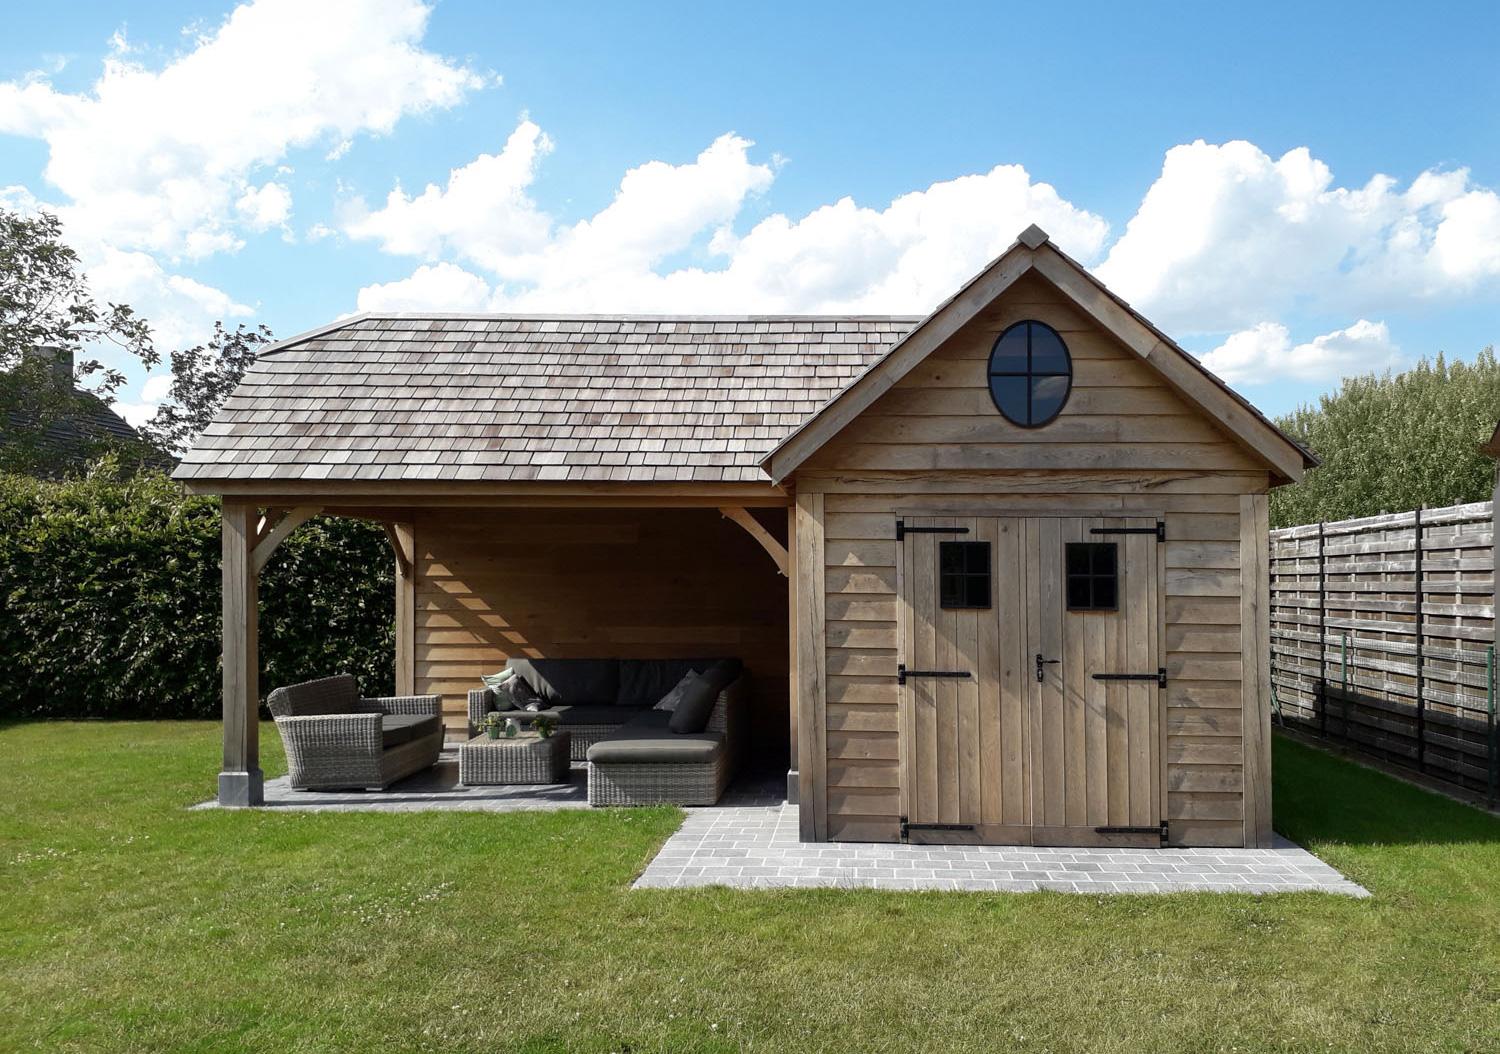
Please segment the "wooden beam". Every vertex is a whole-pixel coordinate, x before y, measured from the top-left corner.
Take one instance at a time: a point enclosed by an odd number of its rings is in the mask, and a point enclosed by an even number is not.
[[[218,780],[218,797],[220,804],[241,806],[258,805],[263,803],[263,778],[258,759],[259,705],[258,680],[258,602],[257,577],[252,556],[258,509],[254,505],[226,502],[222,508],[222,614],[223,764]]]
[[[1248,848],[1272,846],[1272,794],[1269,629],[1269,556],[1268,495],[1251,493],[1240,498],[1240,597],[1242,664],[1241,689],[1243,749],[1243,789],[1244,845]]]
[[[409,578],[412,573],[413,558],[412,531],[409,525],[404,525],[404,533],[399,528],[397,524],[383,523],[382,527],[395,557],[397,573],[400,578]]]
[[[395,685],[398,695],[415,695],[416,614],[416,554],[414,525],[401,523],[384,525],[396,556],[397,572],[395,583]]]
[[[304,505],[292,508],[287,514],[279,519],[253,547],[253,572],[258,576],[278,547],[293,530],[321,511],[321,506]]]
[[[785,577],[788,573],[788,553],[786,547],[776,540],[770,533],[746,508],[738,506],[723,506],[718,509],[721,515],[737,523],[759,543],[775,562],[779,572]]]
[[[798,685],[795,707],[799,724],[799,830],[802,841],[823,841],[827,839],[826,663],[824,513],[823,494],[797,494],[796,540],[797,606],[795,616]]]

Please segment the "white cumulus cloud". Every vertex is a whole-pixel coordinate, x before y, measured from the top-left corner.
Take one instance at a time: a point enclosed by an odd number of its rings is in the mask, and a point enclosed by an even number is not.
[[[235,248],[242,242],[234,219],[240,215],[253,230],[266,225],[267,202],[256,207],[251,175],[258,167],[275,165],[292,149],[320,143],[339,144],[361,133],[388,133],[402,116],[452,106],[486,82],[482,74],[419,47],[431,9],[416,0],[258,0],[238,6],[217,29],[197,37],[191,49],[159,69],[147,68],[119,45],[105,61],[101,75],[85,92],[60,91],[43,77],[0,83],[0,131],[44,140],[49,151],[44,178],[65,197],[59,209],[74,239],[192,259]],[[274,204],[289,211],[288,188],[280,186]],[[251,192],[252,208],[234,208]]]
[[[491,295],[490,286],[484,279],[452,263],[443,262],[431,265],[421,265],[409,278],[364,287],[358,292],[357,307],[360,312],[447,312],[482,311],[486,309]]]
[[[776,168],[751,159],[752,142],[732,134],[722,135],[686,164],[651,161],[625,172],[612,202],[594,215],[567,225],[539,208],[529,192],[552,143],[533,122],[523,121],[498,154],[483,155],[451,173],[446,187],[431,185],[415,196],[395,188],[377,211],[355,202],[343,228],[350,238],[375,240],[386,251],[434,262],[448,254],[485,273],[491,309],[664,312],[757,311],[919,311],[932,307],[1001,250],[1030,222],[1041,223],[1065,249],[1088,260],[1097,256],[1109,229],[1104,220],[1067,202],[1049,184],[1034,182],[1022,166],[1006,165],[909,193],[877,210],[845,198],[798,218],[773,213],[739,236],[733,226],[751,200],[771,187]],[[425,268],[410,280],[362,290],[361,307],[427,289],[450,304],[480,295],[473,270]]]
[[[1348,375],[1377,371],[1401,364],[1401,354],[1392,341],[1386,323],[1360,319],[1348,327],[1316,337],[1310,341],[1294,345],[1288,327],[1278,322],[1263,322],[1232,334],[1219,346],[1203,357],[1203,364],[1227,381],[1236,384],[1254,384],[1286,379],[1315,382],[1328,382]]]
[[[1216,145],[1199,141],[1168,150],[1161,173],[1097,272],[1106,283],[1170,332],[1223,332],[1305,307],[1355,314],[1500,288],[1500,195],[1473,184],[1467,170],[1424,173],[1403,191],[1392,177],[1377,174],[1359,187],[1336,186],[1331,168],[1301,147],[1274,159],[1253,144],[1239,141]]]

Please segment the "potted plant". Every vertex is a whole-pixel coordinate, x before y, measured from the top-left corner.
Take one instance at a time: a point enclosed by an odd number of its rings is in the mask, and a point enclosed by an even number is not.
[[[533,727],[540,738],[545,739],[550,737],[557,726],[556,718],[539,716],[533,721]]]
[[[489,739],[498,739],[504,720],[499,712],[495,711],[491,711],[486,716],[483,723],[483,727],[486,735]]]

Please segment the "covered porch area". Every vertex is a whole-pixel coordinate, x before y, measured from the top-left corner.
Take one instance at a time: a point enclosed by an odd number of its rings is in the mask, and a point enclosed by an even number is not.
[[[381,800],[399,808],[498,807],[523,801],[542,807],[570,807],[585,768],[575,760],[572,783],[547,786],[466,788],[456,780],[456,747],[473,734],[466,696],[513,658],[654,660],[731,657],[742,661],[750,682],[743,748],[735,786],[786,788],[788,770],[795,770],[795,735],[790,693],[789,497],[767,485],[648,484],[625,487],[534,484],[361,487],[303,482],[268,494],[233,488],[223,495],[223,759],[216,804],[234,806],[345,806]],[[257,639],[260,574],[296,527],[316,515],[350,517],[382,525],[394,565],[394,687],[396,697],[438,697],[445,744],[437,765],[379,791],[347,792],[335,799],[265,781],[260,762],[261,700],[278,685],[262,684]]]

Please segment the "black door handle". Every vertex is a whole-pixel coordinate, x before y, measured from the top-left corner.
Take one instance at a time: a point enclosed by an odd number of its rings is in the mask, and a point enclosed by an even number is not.
[[[1060,659],[1045,659],[1042,653],[1037,653],[1035,657],[1036,669],[1036,678],[1039,684],[1044,681],[1044,665],[1049,664],[1056,664],[1060,663]]]

